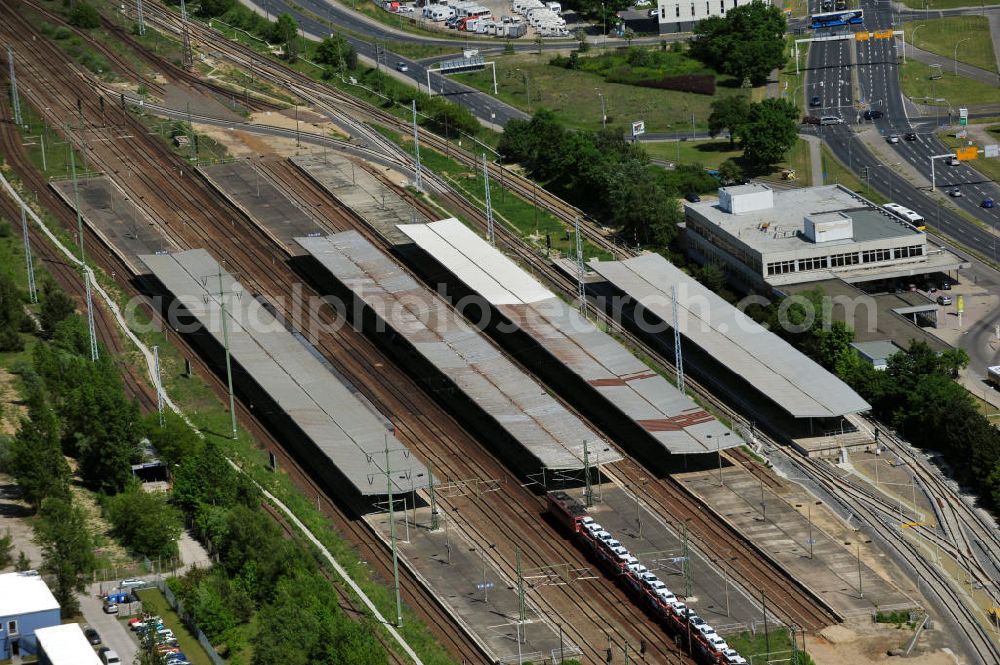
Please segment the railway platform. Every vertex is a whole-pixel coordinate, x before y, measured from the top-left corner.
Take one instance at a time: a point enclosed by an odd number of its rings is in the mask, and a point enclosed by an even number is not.
[[[673,522],[652,512],[628,489],[606,480],[592,486],[594,504],[587,512],[619,541],[625,548],[662,581],[680,599],[689,605],[722,636],[764,626],[764,599],[750,595],[752,590],[744,590],[731,579],[724,552],[701,553],[692,545],[685,546],[686,524]],[[582,489],[565,490],[581,502],[585,493]],[[768,609],[767,618],[770,628],[778,625],[778,620]],[[683,564],[686,555],[688,564]]]
[[[568,659],[581,652],[560,629],[557,618],[550,620],[542,615],[532,601],[531,582],[525,573],[525,621],[519,625],[519,602],[515,571],[500,571],[491,560],[492,553],[483,556],[492,544],[478,540],[453,523],[447,512],[441,511],[438,529],[431,530],[430,507],[409,508],[394,513],[398,552],[402,564],[411,569],[459,624],[476,636],[476,641],[491,655],[491,662],[517,663],[519,654],[523,662],[555,661],[561,653]],[[368,514],[364,519],[389,546],[389,516],[383,503],[383,512]],[[398,497],[398,507],[404,506]]]
[[[107,177],[99,176],[76,181],[80,212],[85,223],[99,236],[103,238],[105,244],[114,249],[122,260],[131,267],[135,275],[146,271],[145,266],[137,259],[141,255],[181,249],[167,239],[158,224],[149,217]],[[51,187],[66,203],[71,209],[76,210],[77,197],[71,180],[59,180],[50,182]]]
[[[920,604],[889,581],[894,572],[868,539],[847,525],[804,489],[759,469],[760,475],[751,474],[743,466],[731,465],[723,469],[721,479],[718,471],[701,471],[678,475],[677,479],[711,508],[844,618],[869,616],[879,610],[916,607]]]
[[[409,239],[396,228],[397,224],[424,223],[430,221],[393,190],[369,172],[352,161],[331,152],[320,155],[300,156],[289,158],[292,163],[344,205],[360,217],[373,229],[394,244],[409,243]]]
[[[296,237],[314,235],[325,232],[318,221],[297,205],[253,164],[245,160],[199,167],[199,171],[215,188],[240,209],[287,251],[301,253],[299,245],[292,240]]]

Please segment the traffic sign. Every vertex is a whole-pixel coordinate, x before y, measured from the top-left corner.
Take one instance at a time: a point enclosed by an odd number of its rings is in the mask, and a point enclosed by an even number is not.
[[[955,153],[958,160],[963,161],[968,161],[978,159],[978,149],[974,146],[970,146],[968,147],[960,147],[955,149]]]
[[[963,126],[967,125],[968,119],[968,109],[959,107],[959,123]]]
[[[889,30],[875,31],[872,36],[876,39],[891,39],[894,33],[892,29],[887,29]]]
[[[1000,157],[1000,145],[996,144],[992,144],[984,146],[984,157],[989,158],[995,158]]]
[[[632,123],[632,136],[635,137],[641,135],[645,133],[645,128],[644,121],[640,120]]]
[[[866,31],[864,32],[856,32],[855,37],[856,41],[866,41],[870,39],[871,33]]]

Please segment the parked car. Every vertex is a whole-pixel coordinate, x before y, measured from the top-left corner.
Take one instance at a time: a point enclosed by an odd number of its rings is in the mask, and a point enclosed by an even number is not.
[[[105,665],[120,665],[121,661],[119,657],[115,651],[109,649],[100,653],[100,658]]]
[[[84,634],[90,644],[96,646],[102,644],[102,640],[99,634],[93,627],[88,627],[84,630]]]
[[[685,199],[690,202],[696,203],[701,201],[701,197],[696,193],[691,192],[685,195]]]
[[[820,117],[811,115],[807,115],[802,117],[802,124],[806,124],[819,125],[820,123]]]
[[[413,13],[414,11],[414,7],[409,5],[401,5],[398,10],[399,13]]]
[[[654,9],[650,9],[648,13],[649,18],[659,18],[659,10],[660,9],[656,8]]]
[[[945,295],[939,295],[937,299],[937,303],[943,306],[947,306],[952,304],[952,297]]]
[[[941,282],[940,287],[941,290],[951,290],[951,285],[949,281],[945,280]]]
[[[963,195],[962,191],[957,187],[949,191],[949,196],[956,198],[962,197]]]
[[[746,665],[747,662],[735,649],[730,648],[723,650],[722,655],[723,662],[727,665]]]
[[[899,136],[895,134],[891,134],[886,139],[889,144],[897,144],[901,141]]]
[[[103,606],[103,611],[107,614],[117,614],[119,610],[117,603],[105,603]]]
[[[993,198],[987,197],[981,201],[981,207],[988,209],[993,209],[995,204]]]
[[[407,72],[408,70],[408,65],[404,62],[400,61],[396,63],[396,70],[400,72]]]
[[[141,588],[146,586],[146,581],[136,578],[128,578],[120,581],[119,587],[122,589]]]
[[[810,98],[809,105],[811,107],[817,107],[821,106],[821,100],[819,96],[814,96]]]

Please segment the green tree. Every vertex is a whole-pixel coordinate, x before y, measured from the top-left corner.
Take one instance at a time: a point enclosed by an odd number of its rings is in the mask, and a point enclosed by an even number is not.
[[[82,0],[78,0],[70,12],[68,20],[70,24],[82,29],[91,29],[100,27],[101,23],[101,17],[97,10],[92,6]]]
[[[285,59],[292,62],[296,60],[298,56],[298,25],[294,17],[290,14],[286,13],[282,13],[278,17],[272,29],[271,35],[271,39],[284,47]]]
[[[315,56],[317,62],[337,67],[342,67],[348,70],[354,70],[357,66],[357,53],[353,46],[340,35],[335,35],[323,39],[317,47]]]
[[[727,11],[724,17],[715,16],[703,19],[696,24],[690,50],[692,56],[721,72],[733,76],[739,81],[749,78],[753,85],[762,85],[772,70],[783,66],[785,58],[784,34],[787,28],[787,22],[782,11],[776,7],[759,0],[755,0],[749,4],[733,8]]]
[[[179,464],[196,454],[204,444],[203,439],[178,415],[167,409],[163,414],[164,424],[161,428],[159,413],[150,413],[143,421],[143,427],[146,437],[155,449],[162,460],[172,467]]]
[[[93,543],[83,511],[67,500],[58,498],[48,498],[43,502],[35,528],[35,538],[42,550],[43,563],[41,568],[54,579],[53,594],[60,605],[64,617],[73,616],[79,613],[79,606],[75,593],[84,589],[85,582],[94,565]]]
[[[730,147],[735,145],[735,137],[739,131],[740,127],[748,121],[750,114],[750,105],[746,97],[741,94],[722,97],[712,102],[711,106],[712,110],[709,116],[708,121],[710,135],[714,138],[725,130],[729,133]]]
[[[0,536],[0,570],[6,569],[14,563],[13,550],[13,538],[9,528],[6,530],[4,535]]]
[[[182,517],[178,509],[169,503],[169,496],[164,492],[146,492],[138,482],[133,481],[121,492],[105,501],[106,512],[116,534],[128,549],[147,558],[169,558],[177,556],[177,541],[182,531]]]
[[[25,315],[23,309],[23,302],[22,297],[12,277],[3,273],[0,277],[0,352],[22,351],[24,347],[23,341],[18,333],[24,326]]]
[[[219,16],[228,12],[235,6],[235,0],[201,0],[200,6],[198,12],[200,16],[208,18]]]
[[[19,572],[23,572],[31,569],[31,563],[24,551],[19,551],[18,557],[14,565],[15,571]]]
[[[744,159],[756,169],[764,169],[781,160],[797,139],[797,110],[788,100],[778,99],[766,99],[759,103],[751,104],[747,120],[739,129],[740,144],[744,152]]]
[[[743,180],[744,176],[743,168],[733,159],[727,159],[721,163],[718,170],[720,179],[724,185],[729,185]]]
[[[75,312],[75,303],[69,296],[52,281],[46,281],[42,288],[41,307],[39,317],[43,334],[50,338],[54,333],[56,325]]]
[[[29,400],[28,417],[22,420],[18,431],[11,443],[7,452],[6,467],[16,480],[25,500],[37,511],[45,499],[51,497],[69,499],[70,468],[63,454],[59,439],[59,421],[44,396],[38,394],[40,385],[32,388],[34,394]]]
[[[724,267],[717,263],[707,263],[701,268],[699,279],[709,290],[718,293],[724,288],[726,280],[726,273]]]

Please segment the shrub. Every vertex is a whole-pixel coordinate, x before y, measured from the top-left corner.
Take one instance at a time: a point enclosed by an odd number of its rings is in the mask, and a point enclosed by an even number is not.
[[[644,80],[636,83],[641,86],[645,87],[679,91],[707,95],[714,95],[716,87],[715,82],[715,77],[710,75],[680,75],[667,77],[656,80]]]
[[[100,15],[94,7],[87,3],[81,0],[74,6],[69,15],[69,23],[74,26],[84,29],[92,29],[101,26],[101,19]]]

